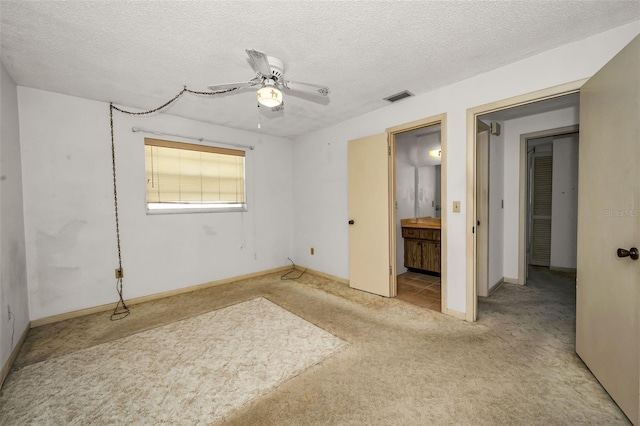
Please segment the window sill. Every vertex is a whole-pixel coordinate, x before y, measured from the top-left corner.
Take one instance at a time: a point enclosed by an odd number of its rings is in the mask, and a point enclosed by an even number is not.
[[[183,205],[180,207],[174,206],[170,207],[156,204],[156,205],[152,207],[148,203],[147,208],[147,215],[181,214],[206,213],[215,213],[238,212],[244,212],[248,211],[247,206],[242,204],[222,206],[208,205],[203,206],[197,205]]]

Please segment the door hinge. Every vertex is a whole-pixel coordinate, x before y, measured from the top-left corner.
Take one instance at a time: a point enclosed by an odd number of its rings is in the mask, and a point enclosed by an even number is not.
[[[477,224],[477,226],[480,226],[480,222],[478,219]]]
[[[392,266],[389,266],[389,274],[392,275]]]
[[[472,227],[472,233],[475,233],[475,227]]]
[[[388,156],[392,155],[391,154],[391,148],[392,147],[388,146]]]

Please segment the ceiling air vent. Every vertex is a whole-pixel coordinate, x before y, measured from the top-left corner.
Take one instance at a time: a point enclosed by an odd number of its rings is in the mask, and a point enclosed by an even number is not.
[[[406,90],[403,91],[398,93],[387,97],[383,99],[385,100],[392,103],[408,97],[415,96],[410,92]]]

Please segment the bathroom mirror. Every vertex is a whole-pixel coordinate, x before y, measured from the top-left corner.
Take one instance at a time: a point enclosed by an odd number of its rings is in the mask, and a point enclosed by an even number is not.
[[[397,218],[403,218],[432,217],[441,218],[441,125],[435,125],[396,135],[396,196]]]

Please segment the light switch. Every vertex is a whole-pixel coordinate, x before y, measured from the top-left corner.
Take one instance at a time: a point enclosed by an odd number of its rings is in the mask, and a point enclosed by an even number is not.
[[[453,212],[455,213],[459,213],[460,211],[460,201],[453,201]]]

